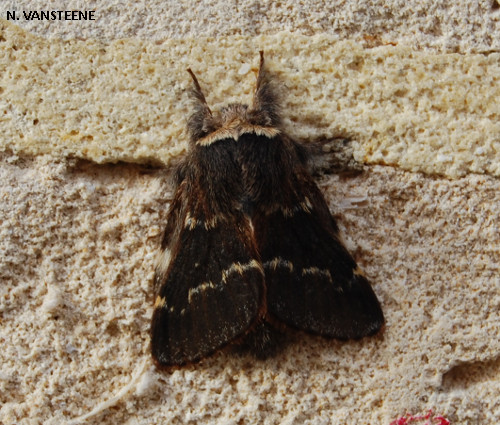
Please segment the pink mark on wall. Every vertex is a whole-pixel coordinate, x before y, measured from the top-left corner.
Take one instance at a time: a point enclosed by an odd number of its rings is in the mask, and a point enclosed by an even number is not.
[[[444,416],[438,415],[433,416],[432,410],[428,410],[430,411],[425,415],[420,415],[414,416],[409,413],[402,417],[391,422],[390,425],[408,425],[414,423],[417,425],[418,420],[420,425],[451,425],[450,421],[448,421]]]

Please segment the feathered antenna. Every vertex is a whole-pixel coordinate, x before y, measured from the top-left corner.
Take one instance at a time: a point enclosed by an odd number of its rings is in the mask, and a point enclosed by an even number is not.
[[[252,111],[255,118],[260,125],[278,127],[281,121],[277,99],[272,83],[268,77],[264,67],[264,52],[260,50],[260,63],[257,76],[256,87],[253,100]]]
[[[213,128],[214,119],[211,111],[207,103],[198,81],[192,70],[188,67],[187,71],[193,80],[194,86],[191,91],[191,94],[195,101],[194,110],[188,121],[188,129],[192,140],[194,141],[202,137]]]
[[[188,68],[187,71],[190,75],[192,78],[194,84],[194,88],[192,91],[192,93],[195,99],[199,101],[206,109],[211,116],[213,114],[212,113],[207,103],[204,95],[201,89],[201,87],[194,73],[191,69],[192,68]]]

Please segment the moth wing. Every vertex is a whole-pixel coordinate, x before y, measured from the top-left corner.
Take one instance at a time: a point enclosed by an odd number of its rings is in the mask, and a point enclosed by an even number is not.
[[[210,354],[244,334],[265,314],[265,300],[264,273],[257,252],[249,221],[243,214],[238,200],[241,190],[240,168],[234,158],[235,140],[229,139],[214,142],[205,146],[195,145],[184,163],[175,196],[169,211],[165,235],[162,244],[163,251],[156,270],[155,283],[156,299],[151,328],[152,354],[158,364],[164,366],[194,362]]]
[[[264,217],[265,224],[260,226],[258,238],[266,277],[268,312],[284,323],[303,330],[325,336],[343,339],[358,338],[376,333],[383,326],[384,319],[380,305],[368,281],[360,271],[352,257],[340,241],[334,230],[334,224],[325,224],[325,211],[333,222],[318,188],[317,193],[321,199],[308,206],[304,204],[286,212],[279,210]]]
[[[264,302],[264,289],[262,265],[254,257],[244,228],[233,223],[220,223],[208,229],[202,224],[192,226],[188,223],[179,233],[167,270],[162,270],[161,261],[157,271],[158,289],[152,323],[152,355],[160,366],[177,365],[196,361],[212,353],[248,331],[251,326],[263,314]]]
[[[260,180],[269,175],[267,183],[261,186],[254,197],[258,199],[252,218],[257,244],[265,272],[267,295],[267,311],[273,317],[286,324],[309,332],[340,339],[355,339],[376,333],[383,326],[384,318],[380,304],[370,284],[340,240],[338,234],[338,228],[318,187],[299,159],[294,158],[294,145],[275,137],[267,140],[267,144],[247,141],[248,150],[260,150],[263,164],[269,163],[269,167],[263,166]],[[267,173],[266,168],[273,169]]]

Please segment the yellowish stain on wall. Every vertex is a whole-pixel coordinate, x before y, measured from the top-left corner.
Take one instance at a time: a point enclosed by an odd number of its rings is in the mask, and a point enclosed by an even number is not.
[[[213,109],[234,101],[250,102],[258,63],[258,50],[265,50],[269,68],[275,74],[281,90],[285,131],[299,139],[316,139],[347,135],[356,141],[355,158],[366,163],[382,163],[406,169],[455,177],[469,173],[486,173],[500,177],[500,54],[479,55],[439,54],[414,51],[404,46],[381,46],[368,49],[355,42],[334,40],[331,35],[305,36],[287,32],[250,38],[235,36],[222,39],[194,39],[166,40],[160,44],[146,40],[126,39],[106,43],[95,40],[50,40],[35,36],[4,20],[0,20],[0,148],[22,153],[80,157],[101,163],[119,161],[168,163],[188,147],[184,126],[190,110],[187,92],[191,80],[185,70],[190,66],[198,76]]]

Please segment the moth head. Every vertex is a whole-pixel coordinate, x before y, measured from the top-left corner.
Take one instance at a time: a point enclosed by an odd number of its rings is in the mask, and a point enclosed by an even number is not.
[[[213,113],[207,103],[196,76],[191,69],[187,70],[193,80],[191,95],[194,101],[194,110],[188,121],[188,128],[191,140],[193,143],[208,140],[208,143],[228,137],[227,134],[242,134],[256,128],[277,129],[281,122],[276,94],[271,79],[265,70],[263,51],[260,51],[260,62],[255,90],[251,106],[237,103],[230,104]]]

